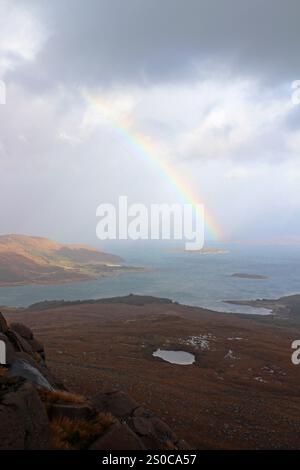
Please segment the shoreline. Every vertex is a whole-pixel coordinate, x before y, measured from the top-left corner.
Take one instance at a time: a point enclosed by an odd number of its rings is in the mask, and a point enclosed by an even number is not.
[[[224,302],[234,305],[249,306],[255,308],[261,308],[266,309],[271,311],[271,315],[278,317],[296,316],[299,310],[300,306],[300,294],[295,294],[291,295],[283,296],[276,299],[265,299],[243,300],[225,300]]]
[[[0,281],[0,288],[18,287],[27,286],[46,286],[70,284],[100,280],[104,279],[113,278],[127,273],[148,272],[153,271],[153,269],[148,267],[128,266],[123,266],[119,268],[109,267],[113,272],[104,271],[97,276],[82,275],[82,277],[75,278],[67,278],[59,280],[47,280],[37,279],[33,281],[8,282],[4,282]]]
[[[92,305],[115,304],[138,306],[144,306],[150,304],[167,304],[171,306],[179,306],[184,308],[204,310],[209,313],[215,314],[235,316],[245,318],[255,318],[259,319],[274,317],[278,319],[290,317],[294,317],[300,307],[300,294],[296,294],[284,296],[277,299],[230,300],[223,300],[223,302],[228,304],[245,306],[268,311],[268,313],[256,313],[228,312],[221,310],[216,310],[200,306],[191,305],[178,302],[169,298],[129,293],[128,295],[83,299],[77,299],[71,300],[59,299],[49,300],[45,299],[41,301],[35,302],[26,306],[11,306],[1,305],[0,309],[7,312],[12,311],[16,312],[21,311],[25,312],[38,310],[42,311],[50,309],[56,309],[74,306],[87,306]]]

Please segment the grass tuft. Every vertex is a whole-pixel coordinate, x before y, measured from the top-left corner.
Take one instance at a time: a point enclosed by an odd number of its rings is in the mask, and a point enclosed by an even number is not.
[[[108,428],[118,420],[109,414],[99,414],[93,421],[75,420],[65,417],[61,417],[54,419],[51,423],[51,427],[54,437],[54,443],[55,449],[62,450],[79,450],[88,448],[91,443],[97,438],[104,434],[107,428]]]
[[[86,398],[80,395],[64,391],[56,390],[58,391],[51,391],[43,389],[38,391],[40,392],[39,393],[41,398],[45,403],[49,405],[54,404],[75,404],[77,405],[86,404],[87,401]]]

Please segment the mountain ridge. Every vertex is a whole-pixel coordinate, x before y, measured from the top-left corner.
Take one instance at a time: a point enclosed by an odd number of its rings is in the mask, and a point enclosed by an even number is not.
[[[16,234],[0,235],[0,286],[17,285],[36,283],[41,284],[70,282],[93,279],[110,275],[115,274],[118,270],[122,269],[123,259],[119,256],[99,251],[95,248],[84,244],[71,244],[59,243],[44,237]]]

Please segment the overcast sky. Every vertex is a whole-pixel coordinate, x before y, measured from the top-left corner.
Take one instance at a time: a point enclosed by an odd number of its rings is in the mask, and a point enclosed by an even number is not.
[[[47,236],[63,241],[96,243],[96,208],[102,202],[115,202],[119,194],[128,196],[130,202],[181,202],[181,196],[158,166],[144,156],[119,129],[124,126],[133,135],[149,139],[153,156],[163,158],[204,203],[207,211],[214,215],[225,239],[271,239],[300,236],[300,93],[296,90],[300,79],[300,0],[108,0],[0,0],[0,79],[6,84],[6,104],[0,104],[1,233],[27,233]]]

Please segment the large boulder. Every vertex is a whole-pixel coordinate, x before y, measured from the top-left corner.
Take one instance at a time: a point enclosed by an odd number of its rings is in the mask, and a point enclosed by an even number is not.
[[[127,394],[121,391],[107,393],[99,393],[91,398],[91,402],[97,411],[103,413],[110,413],[120,419],[123,424],[134,434],[146,449],[156,450],[177,449],[178,438],[176,435],[166,423],[153,414],[154,413],[141,406]],[[99,440],[101,446],[105,444],[104,437]],[[121,429],[115,429],[114,432],[121,435]],[[110,439],[110,433],[106,439]],[[185,445],[181,443],[181,448]]]
[[[127,425],[123,423],[124,424],[116,424],[111,427],[108,432],[99,438],[94,442],[90,448],[90,450],[141,450],[146,449],[144,445],[140,439]]]
[[[52,441],[48,418],[44,407],[35,388],[29,383],[20,378],[15,378],[0,377],[0,450],[33,450],[50,449],[52,446]]]
[[[115,416],[119,418],[125,418],[131,415],[135,409],[139,406],[137,402],[124,392],[120,391],[114,391],[116,392],[104,393],[100,393],[94,396],[91,400],[94,407],[100,412],[110,412]]]
[[[46,388],[49,390],[56,389],[64,389],[63,384],[57,380],[45,364],[45,354],[43,344],[35,338],[30,328],[18,322],[13,322],[8,326],[5,319],[0,312],[0,340],[4,342],[6,347],[6,366],[10,368],[8,374],[11,376],[19,376],[24,378],[38,387]]]
[[[27,379],[33,383],[36,383],[36,373],[34,373],[34,377],[30,378],[28,373],[23,370],[25,369],[33,371],[33,369],[37,369],[40,373],[46,380],[51,386],[50,388],[54,389],[65,390],[63,383],[57,378],[47,366],[44,362],[38,362],[35,357],[25,352],[15,352],[15,359],[20,365],[20,360],[25,367],[22,367],[23,371],[27,374],[26,378],[23,374],[19,374]],[[13,372],[11,367],[9,372],[14,375],[18,375],[15,368]]]
[[[7,323],[4,317],[0,311],[0,333],[4,333],[5,335],[6,331],[7,333],[8,327]]]
[[[30,382],[38,387],[47,389],[48,390],[54,390],[54,388],[51,384],[38,368],[34,366],[27,361],[22,359],[16,358],[11,365],[9,372],[9,376],[21,377],[26,379]]]
[[[19,351],[23,351],[29,354],[37,353],[44,362],[45,358],[45,353],[43,344],[34,337],[32,330],[22,323],[18,322],[12,322],[9,326],[7,333],[11,337],[11,341],[14,342]]]
[[[25,339],[16,332],[10,329],[9,328],[5,335],[8,337],[10,341],[13,345],[16,351],[23,351],[29,354],[32,354],[33,352],[31,347],[27,340]]]
[[[45,359],[45,353],[43,344],[39,341],[37,339],[33,338],[33,339],[28,340],[28,342],[33,352],[35,352],[39,354],[44,361]]]
[[[127,419],[127,424],[141,439],[147,449],[158,450],[156,449],[165,450],[170,446],[174,449],[176,448],[178,439],[176,435],[167,424],[152,413],[142,408],[140,408],[137,413]]]
[[[24,339],[31,340],[33,339],[33,333],[31,329],[22,323],[17,322],[13,322],[9,324],[10,328],[10,329],[14,331],[24,338]]]

